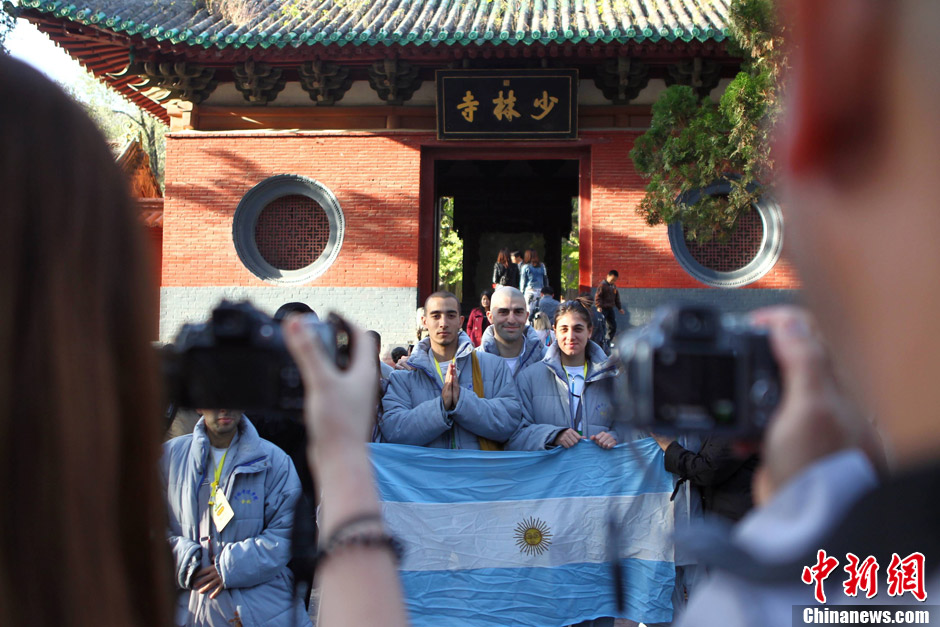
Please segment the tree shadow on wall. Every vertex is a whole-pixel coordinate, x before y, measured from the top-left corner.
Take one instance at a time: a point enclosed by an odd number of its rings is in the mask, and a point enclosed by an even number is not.
[[[335,170],[324,170],[320,177],[315,164],[298,164],[287,169],[275,160],[267,164],[256,157],[261,151],[249,154],[225,147],[207,146],[188,151],[183,163],[172,165],[167,181],[166,192],[170,206],[193,208],[207,215],[231,221],[241,200],[253,187],[273,176],[288,174],[305,176],[319,182],[331,191],[339,203],[345,222],[343,247],[338,259],[349,272],[357,272],[355,266],[362,266],[363,275],[354,279],[359,284],[368,279],[368,273],[387,272],[392,263],[416,264],[418,258],[419,190],[397,190],[396,196],[365,193],[341,187],[335,183]],[[196,177],[186,173],[191,165],[199,165]],[[376,176],[393,176],[389,171],[376,168]]]

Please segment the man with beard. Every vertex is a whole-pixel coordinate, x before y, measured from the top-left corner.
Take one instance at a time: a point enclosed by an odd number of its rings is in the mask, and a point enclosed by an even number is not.
[[[415,347],[407,363],[411,370],[398,370],[391,375],[383,403],[384,414],[379,424],[383,441],[439,448],[491,449],[508,440],[519,424],[521,413],[510,371],[502,359],[484,352],[476,353],[469,337],[461,329],[463,318],[459,313],[459,303],[455,295],[442,291],[431,294],[426,301],[423,322],[430,334]],[[480,373],[474,385],[474,369]]]

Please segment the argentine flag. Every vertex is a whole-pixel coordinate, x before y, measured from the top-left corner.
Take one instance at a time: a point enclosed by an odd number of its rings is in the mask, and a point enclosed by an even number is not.
[[[651,437],[605,450],[586,440],[571,448],[532,452],[493,452],[437,449],[378,443],[370,448],[388,531],[405,543],[401,574],[411,621],[415,626],[562,626],[602,616],[619,616],[642,622],[668,622],[672,617],[671,595],[674,587],[672,476],[663,469],[663,452]],[[624,611],[618,615],[611,558],[618,553],[623,567]],[[618,544],[609,542],[608,521],[612,517],[619,525]]]

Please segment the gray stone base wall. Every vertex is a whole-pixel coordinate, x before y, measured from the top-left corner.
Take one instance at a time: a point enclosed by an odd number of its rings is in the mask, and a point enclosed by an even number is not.
[[[619,288],[620,295],[626,314],[622,316],[618,314],[618,331],[647,323],[651,319],[653,312],[659,305],[680,302],[711,305],[721,311],[733,313],[744,312],[771,305],[798,303],[800,299],[800,290],[772,289],[671,289]]]
[[[397,345],[405,345],[416,340],[415,321],[417,288],[350,288],[295,286],[270,287],[161,287],[160,318],[160,342],[173,341],[183,323],[205,322],[209,317],[211,310],[223,299],[234,301],[249,300],[257,307],[272,315],[284,303],[295,301],[306,303],[324,318],[331,310],[364,328],[376,330],[382,335],[383,351]]]

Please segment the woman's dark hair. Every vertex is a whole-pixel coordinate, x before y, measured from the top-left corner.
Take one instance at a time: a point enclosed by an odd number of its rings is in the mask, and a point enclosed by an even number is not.
[[[530,249],[526,250],[524,258],[524,262],[534,267],[538,267],[540,265],[540,261],[538,253],[535,249]]]
[[[0,282],[0,478],[7,504],[0,519],[0,625],[166,625],[172,623],[171,569],[165,534],[167,516],[157,471],[162,430],[156,353],[149,341],[158,309],[152,294],[147,242],[122,174],[99,131],[77,103],[37,71],[5,55],[0,55],[0,181],[4,196],[0,219],[0,264],[7,278]]]
[[[485,288],[487,289],[482,290],[480,294],[480,297],[486,296],[491,299],[494,292],[495,291],[489,288]]]
[[[574,313],[581,316],[584,320],[589,329],[593,329],[593,322],[590,310],[578,299],[573,299],[561,303],[557,308],[553,322],[553,327],[556,325],[558,320],[564,315]]]
[[[509,252],[508,248],[504,248],[498,251],[497,262],[498,263],[506,268],[510,262],[509,256]]]

